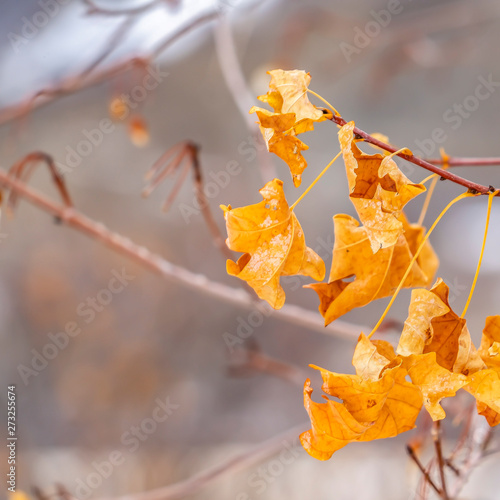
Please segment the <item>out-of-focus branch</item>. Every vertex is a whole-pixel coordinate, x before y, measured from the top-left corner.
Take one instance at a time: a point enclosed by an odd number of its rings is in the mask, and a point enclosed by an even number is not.
[[[214,244],[226,258],[232,259],[233,255],[227,246],[210,209],[210,206],[204,191],[203,178],[201,167],[199,159],[198,146],[188,140],[175,145],[167,150],[153,165],[146,175],[146,179],[150,179],[150,183],[143,189],[143,196],[148,197],[158,185],[168,176],[176,173],[177,170],[180,170],[177,180],[170,194],[163,205],[163,210],[167,211],[170,207],[175,199],[190,169],[193,169],[194,188],[198,204],[212,237]]]
[[[161,5],[170,4],[176,4],[179,2],[176,0],[152,0],[148,3],[141,6],[131,8],[117,9],[110,9],[102,7],[98,5],[92,0],[82,0],[84,4],[88,7],[87,13],[91,15],[95,14],[102,15],[111,16],[124,15],[131,16],[141,14],[149,10],[154,7]]]
[[[263,442],[249,450],[238,454],[220,464],[210,467],[199,473],[194,475],[187,479],[161,488],[144,492],[116,497],[101,498],[96,500],[171,500],[180,499],[193,494],[199,491],[215,480],[227,475],[243,470],[259,463],[273,456],[281,450],[287,449],[294,444],[298,435],[309,428],[310,424],[303,423],[290,429],[285,432]],[[69,500],[78,500],[70,496]]]
[[[431,158],[425,159],[426,162],[431,163],[437,165],[443,165],[445,162],[449,167],[468,166],[500,166],[500,157],[469,158],[461,157],[449,157],[445,160],[442,158]]]
[[[85,234],[100,241],[114,250],[140,263],[152,271],[181,285],[198,291],[228,303],[249,309],[255,309],[256,305],[252,296],[243,290],[231,287],[217,282],[211,281],[204,275],[195,273],[176,265],[125,237],[117,233],[111,231],[103,224],[90,219],[72,207],[59,205],[0,169],[0,184],[8,188],[38,207],[57,218],[61,222],[80,231]],[[333,323],[331,328],[325,328],[322,320],[317,312],[310,311],[294,305],[285,305],[281,310],[271,312],[272,317],[290,322],[295,326],[299,326],[325,334],[331,334],[352,340],[356,340],[362,330],[369,331],[366,327],[362,327],[337,320]]]
[[[83,89],[96,85],[123,74],[132,69],[138,67],[143,68],[184,35],[192,30],[217,18],[220,13],[216,10],[210,10],[199,15],[179,28],[173,33],[164,38],[148,55],[134,57],[121,61],[97,71],[95,61],[88,66],[83,72],[65,78],[53,88],[42,89],[25,101],[15,105],[6,107],[0,110],[0,125],[25,115],[35,109],[51,102],[58,97],[71,94]],[[102,61],[111,52],[108,48],[96,58]],[[122,24],[111,38],[120,38],[124,35],[117,33],[124,28]]]

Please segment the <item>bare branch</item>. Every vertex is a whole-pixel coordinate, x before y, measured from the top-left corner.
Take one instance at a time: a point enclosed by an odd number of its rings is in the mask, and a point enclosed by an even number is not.
[[[448,170],[442,169],[432,164],[413,155],[407,155],[399,152],[398,156],[414,164],[439,175],[443,178],[463,186],[476,193],[487,194],[495,190],[492,186],[485,186],[468,180],[454,174]],[[396,152],[400,149],[385,143],[373,137],[357,127],[354,126],[353,133],[363,139],[367,142],[392,153]],[[334,116],[329,119],[340,126],[347,124],[346,120],[340,116]]]
[[[147,55],[130,58],[97,71],[95,63],[90,64],[91,73],[86,72],[88,68],[82,72],[65,78],[54,88],[40,90],[33,96],[21,103],[6,107],[0,110],[0,125],[25,115],[35,109],[51,102],[58,97],[71,94],[83,89],[96,85],[123,74],[136,67],[144,67],[157,57],[180,38],[190,31],[217,18],[219,14],[217,10],[213,10],[203,13],[189,21],[163,40]],[[104,59],[101,53],[97,59]]]
[[[93,221],[73,208],[66,206],[60,206],[0,169],[0,183],[14,191],[21,196],[46,212],[56,217],[63,223],[78,230],[83,233],[102,242],[107,246],[134,260],[154,272],[179,284],[234,305],[249,309],[255,309],[256,305],[252,296],[243,290],[231,287],[217,282],[211,281],[204,275],[195,273],[172,263],[142,246],[137,245],[129,239],[108,229],[104,224]],[[271,312],[273,317],[289,322],[295,326],[301,326],[325,334],[331,334],[352,340],[356,340],[362,330],[368,331],[368,327],[362,327],[337,320],[333,323],[331,328],[325,328],[322,319],[316,312],[310,311],[294,305],[285,305],[281,310]]]
[[[285,447],[290,441],[294,442],[298,435],[309,428],[310,424],[303,423],[290,429],[285,432],[263,442],[249,450],[238,454],[220,464],[208,468],[200,473],[196,474],[185,480],[160,488],[140,493],[126,495],[118,497],[109,497],[96,500],[173,500],[183,498],[199,491],[212,482],[226,475],[238,472],[257,464],[273,456]],[[73,496],[68,500],[77,500]]]

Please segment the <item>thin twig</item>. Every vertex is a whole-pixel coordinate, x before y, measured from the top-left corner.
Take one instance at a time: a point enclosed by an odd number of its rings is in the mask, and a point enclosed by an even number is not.
[[[151,179],[150,183],[144,189],[142,193],[145,197],[149,196],[158,185],[170,174],[174,174],[176,170],[182,170],[170,194],[163,205],[163,210],[167,211],[170,207],[175,199],[191,167],[193,171],[193,176],[194,188],[199,208],[205,220],[207,226],[211,234],[214,244],[226,258],[232,259],[234,256],[225,243],[225,241],[213,216],[209,203],[205,194],[202,172],[199,157],[199,147],[190,141],[185,141],[175,145],[164,153],[153,165],[146,175],[146,179]]]
[[[439,489],[430,476],[428,472],[421,463],[413,449],[410,445],[407,445],[406,448],[408,454],[412,459],[422,473],[425,478],[427,483],[431,485],[431,487],[435,490],[437,494],[441,496],[442,494],[441,490]]]
[[[448,170],[445,170],[434,165],[413,155],[407,155],[402,153],[398,153],[397,156],[439,175],[443,178],[463,186],[476,193],[487,194],[493,190],[491,186],[485,186],[468,180],[454,174]],[[356,135],[362,138],[367,142],[392,153],[398,152],[400,148],[387,144],[373,137],[355,126],[352,132]],[[347,124],[346,120],[340,116],[333,115],[330,120],[340,126]]]
[[[443,500],[449,500],[447,489],[445,473],[445,462],[443,458],[442,450],[441,433],[441,428],[440,421],[436,421],[433,423],[432,434],[436,453],[438,468],[439,472],[441,481],[441,496]]]
[[[459,469],[459,475],[450,490],[450,498],[456,498],[467,481],[472,472],[486,455],[487,447],[491,439],[493,432],[493,428],[489,427],[485,419],[481,416],[474,414],[474,419],[475,425],[472,425],[468,435],[469,447],[467,451],[467,457],[465,461]]]
[[[62,200],[66,207],[71,207],[73,204],[63,178],[58,171],[53,158],[45,153],[41,152],[32,152],[26,156],[21,160],[12,166],[9,172],[14,178],[27,182],[40,162],[45,163],[51,174],[53,182],[60,194]],[[9,211],[13,212],[17,201],[17,193],[11,190],[7,203]]]
[[[25,115],[36,108],[46,105],[58,97],[71,94],[83,89],[96,85],[123,74],[136,67],[144,67],[179,39],[190,31],[217,18],[220,13],[215,9],[203,13],[191,20],[161,41],[157,45],[148,55],[133,57],[104,68],[102,70],[89,73],[82,72],[64,79],[54,88],[41,90],[27,100],[0,110],[0,125]]]
[[[173,3],[168,1],[162,0],[152,0],[148,3],[141,6],[129,8],[121,9],[109,9],[96,5],[93,0],[82,0],[84,4],[88,6],[87,14],[95,14],[109,16],[115,16],[124,15],[131,16],[141,14],[161,4]]]
[[[466,166],[496,166],[500,165],[500,157],[486,157],[482,158],[470,157],[471,158],[463,157],[450,157],[444,162],[447,164],[451,167]],[[444,163],[443,158],[427,158],[423,161],[437,165],[441,165]]]
[[[280,378],[298,387],[302,388],[308,375],[298,367],[270,356],[262,351],[255,340],[248,340],[246,348],[238,348],[231,356],[231,363],[228,368],[229,374],[235,376],[245,376],[256,372],[265,374]]]
[[[179,284],[232,304],[253,310],[257,307],[252,296],[243,290],[212,281],[202,274],[198,274],[176,265],[125,237],[108,229],[104,224],[96,222],[71,207],[63,206],[57,204],[0,169],[0,183],[8,187],[33,204],[55,217],[63,223],[78,230],[83,233],[102,242],[107,246],[138,262],[152,271]],[[356,340],[362,330],[368,331],[367,327],[359,326],[337,320],[333,323],[331,328],[325,328],[321,317],[315,312],[293,305],[285,305],[281,310],[265,314],[289,322],[297,327],[304,327],[325,334],[331,334],[352,340]]]
[[[180,499],[193,494],[199,491],[217,479],[229,474],[233,474],[257,464],[273,456],[281,450],[290,448],[290,444],[295,443],[296,439],[299,435],[310,427],[310,423],[304,424],[304,423],[290,429],[285,432],[258,444],[250,450],[242,452],[219,464],[208,468],[201,472],[196,474],[185,480],[160,488],[144,492],[116,497],[109,497],[97,499],[98,500],[171,500]],[[70,500],[78,500],[73,497]]]

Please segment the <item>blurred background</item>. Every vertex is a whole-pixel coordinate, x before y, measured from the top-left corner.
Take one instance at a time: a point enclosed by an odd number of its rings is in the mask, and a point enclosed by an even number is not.
[[[312,75],[311,88],[332,103],[344,117],[368,132],[384,132],[393,144],[436,158],[442,146],[449,156],[500,156],[497,136],[500,105],[500,88],[493,83],[485,100],[471,99],[481,81],[500,82],[500,7],[496,1],[329,1],[267,0],[119,1],[5,0],[0,3],[0,165],[6,170],[30,152],[43,151],[54,158],[78,210],[178,265],[235,288],[243,284],[225,273],[225,262],[197,206],[190,172],[168,212],[160,210],[176,181],[167,178],[148,199],[141,196],[146,172],[169,148],[186,139],[199,145],[202,174],[216,186],[207,194],[217,227],[226,234],[220,204],[240,206],[261,201],[258,191],[273,174],[284,180],[288,201],[293,202],[338,151],[335,127],[327,121],[305,136],[307,167],[300,190],[293,188],[288,168],[280,159],[264,151],[255,130],[255,116],[246,112],[267,89],[270,68],[304,69]],[[242,337],[251,312],[171,282],[69,227],[21,199],[12,217],[2,213],[0,247],[0,373],[5,386],[16,383],[18,418],[18,487],[29,492],[34,485],[51,495],[57,483],[79,498],[97,498],[136,493],[178,482],[286,431],[308,421],[302,402],[302,381],[310,377],[319,399],[320,377],[308,364],[350,374],[355,337],[338,336],[328,327],[325,334],[269,316]],[[418,473],[406,457],[404,445],[414,432],[387,441],[349,445],[324,464],[309,457],[297,444],[296,433],[285,436],[275,455],[225,476],[186,498],[269,498],[414,499]],[[487,199],[468,199],[453,208],[430,240],[442,260],[438,275],[450,285],[452,307],[462,310],[479,257]],[[356,214],[349,200],[343,164],[337,163],[296,210],[310,247],[317,249],[329,268],[333,238],[332,216],[337,213]],[[467,318],[473,339],[479,340],[486,315],[500,314],[500,205],[494,203],[487,248],[480,278]],[[498,459],[492,455],[474,473],[463,498],[493,499],[498,489]],[[287,302],[316,312],[316,294],[284,279]],[[461,188],[448,182],[440,182],[425,221],[426,227]],[[358,325],[374,325],[388,301],[380,300],[341,318]],[[455,172],[483,184],[500,186],[499,167],[454,168]],[[74,322],[79,330],[49,361],[32,361],[51,343]],[[410,291],[404,291],[389,314],[395,327],[382,333],[392,341],[406,316]],[[39,166],[28,184],[57,200],[57,194],[46,167]],[[416,183],[427,176],[427,172],[400,162],[403,171]],[[424,197],[407,206],[409,220],[417,221]],[[109,471],[104,464],[117,451],[122,459]],[[438,127],[446,138],[438,145],[431,136]],[[169,418],[160,422],[154,418],[166,404]],[[121,275],[123,285],[118,293],[109,281]],[[231,350],[227,333],[243,340]],[[119,107],[123,93],[131,97],[124,111]],[[457,405],[470,402],[464,395]],[[6,388],[0,398],[6,406]]]

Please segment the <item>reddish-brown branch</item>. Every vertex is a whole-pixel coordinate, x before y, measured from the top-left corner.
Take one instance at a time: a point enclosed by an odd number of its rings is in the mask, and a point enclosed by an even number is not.
[[[228,248],[211,211],[209,203],[205,194],[201,166],[199,161],[198,146],[189,141],[184,141],[168,149],[154,164],[146,175],[146,179],[151,179],[150,184],[143,189],[143,196],[148,197],[153,191],[167,176],[172,175],[179,169],[180,173],[174,186],[169,196],[163,205],[163,210],[167,211],[170,207],[175,199],[191,167],[193,172],[194,189],[198,204],[207,226],[211,234],[214,244],[226,258],[232,259],[234,257],[232,253]]]
[[[407,155],[399,152],[398,156],[414,164],[439,175],[443,178],[463,186],[472,191],[483,194],[487,194],[493,190],[492,186],[486,186],[470,181],[441,168],[413,155]],[[400,149],[385,143],[373,137],[357,127],[354,127],[353,133],[373,145],[392,153],[396,152]],[[330,120],[340,126],[347,124],[346,120],[340,116],[334,116]]]
[[[427,484],[428,484],[434,489],[436,493],[440,496],[442,495],[442,491],[439,489],[430,476],[429,473],[422,464],[416,454],[413,448],[409,445],[407,445],[406,449],[409,456],[415,463],[419,469],[422,473],[425,479]]]
[[[446,164],[451,167],[466,166],[500,166],[500,158],[498,157],[471,158],[461,157],[450,157],[446,160]],[[443,158],[427,158],[423,161],[437,165],[443,165]]]
[[[442,449],[441,432],[441,428],[440,421],[433,422],[432,435],[435,447],[438,468],[440,476],[441,482],[441,498],[444,500],[449,500],[449,497],[447,489],[445,473],[445,461],[443,457]]]
[[[9,172],[14,178],[27,182],[33,173],[35,169],[41,162],[46,164],[51,174],[53,182],[60,194],[63,203],[68,207],[73,206],[70,196],[65,184],[64,179],[59,173],[52,157],[42,152],[33,152],[24,157],[24,158],[12,166]],[[17,201],[17,194],[15,191],[11,191],[7,203],[9,210],[13,211]]]

